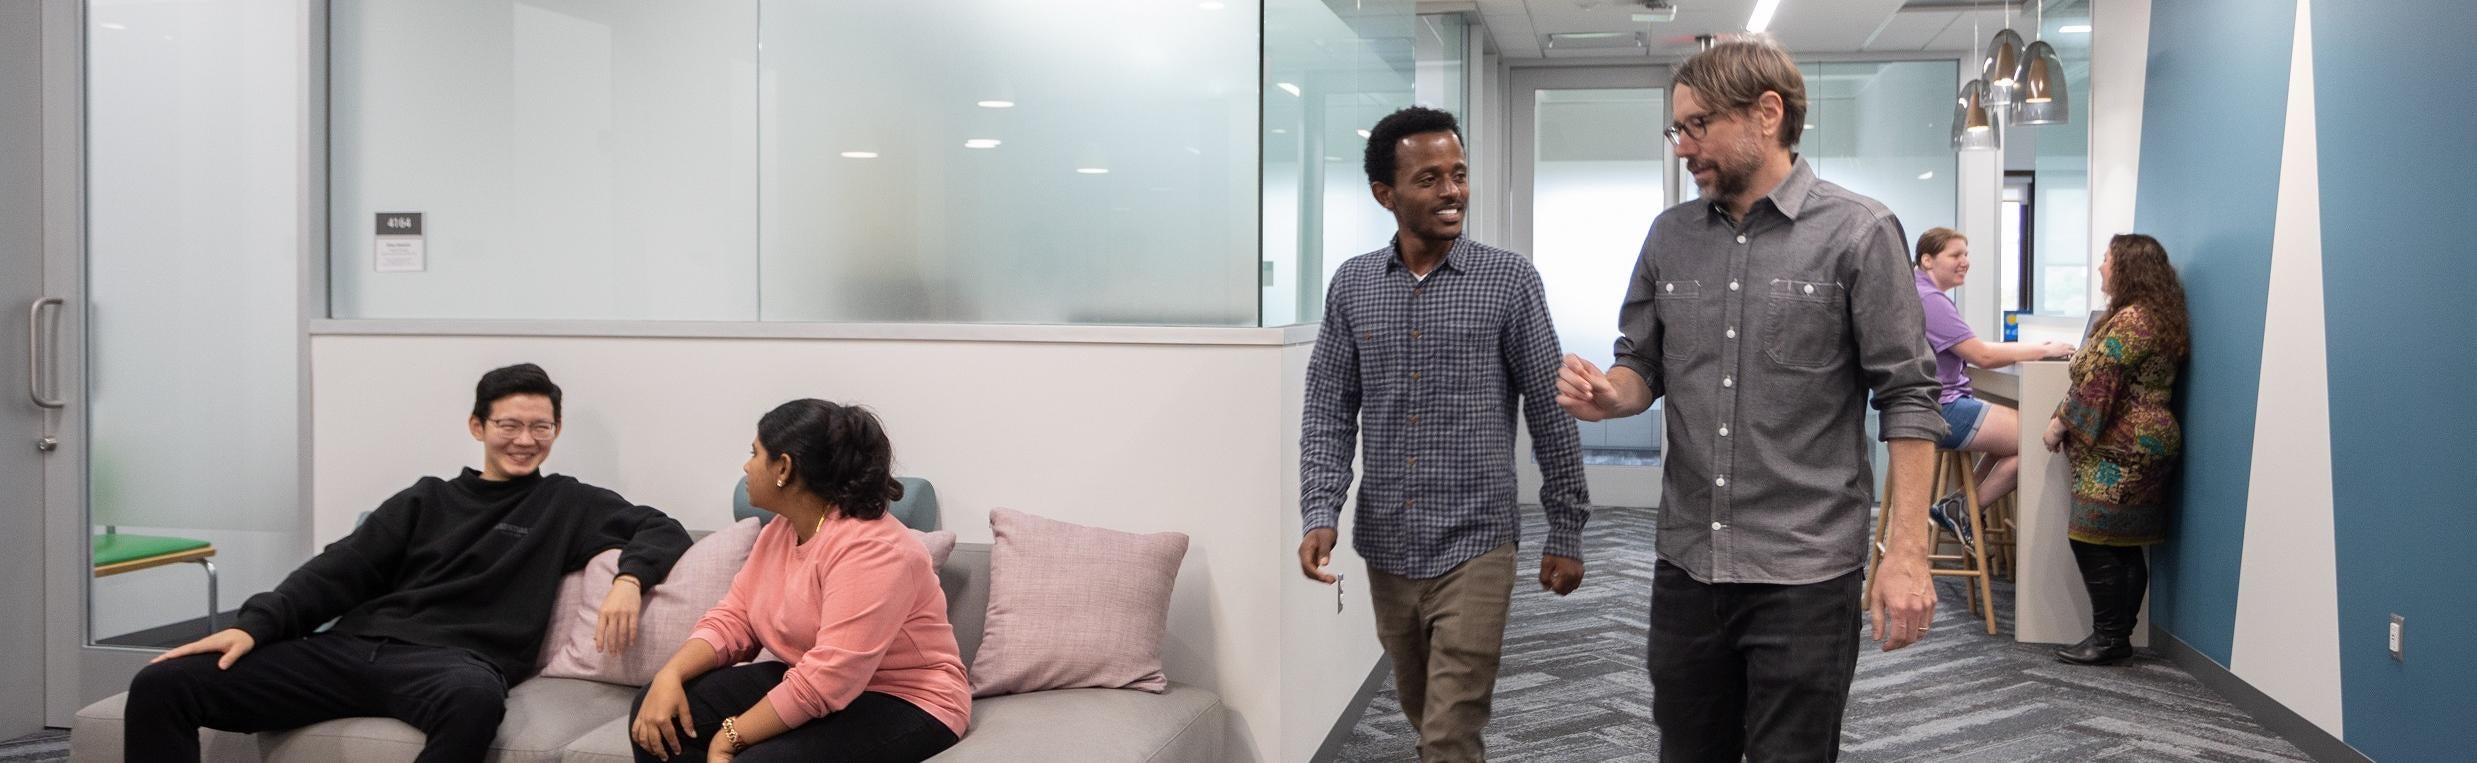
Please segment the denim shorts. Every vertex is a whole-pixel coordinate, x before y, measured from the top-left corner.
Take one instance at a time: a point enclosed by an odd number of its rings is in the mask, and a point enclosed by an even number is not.
[[[1961,450],[1968,444],[1985,420],[1989,405],[1975,398],[1965,395],[1941,406],[1941,412],[1949,427],[1949,434],[1936,444],[1939,449],[1950,450]]]

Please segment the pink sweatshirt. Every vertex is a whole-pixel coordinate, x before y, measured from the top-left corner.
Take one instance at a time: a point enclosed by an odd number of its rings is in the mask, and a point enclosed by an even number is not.
[[[908,701],[946,724],[960,738],[970,725],[971,694],[936,573],[924,545],[892,515],[859,521],[837,516],[803,544],[788,520],[771,521],[761,530],[748,559],[722,601],[701,619],[690,636],[713,645],[723,667],[751,660],[761,646],[793,665],[766,698],[782,721],[793,728],[846,707],[863,691],[876,691]]]

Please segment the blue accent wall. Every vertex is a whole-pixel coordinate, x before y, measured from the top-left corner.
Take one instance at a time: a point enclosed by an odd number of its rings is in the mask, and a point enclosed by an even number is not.
[[[2344,740],[2377,761],[2469,760],[2477,756],[2477,509],[2468,480],[2477,466],[2477,317],[2470,294],[2477,286],[2477,247],[2471,247],[2477,151],[2468,130],[2477,123],[2477,102],[2465,96],[2477,64],[2468,35],[2477,28],[2477,5],[2399,0],[2319,0],[2312,7],[2332,436]],[[2405,662],[2388,659],[2385,628],[2392,612],[2406,616]]]
[[[2179,0],[2152,4],[2135,225],[2165,244],[2188,292],[2194,350],[2176,398],[2185,436],[2184,466],[2170,520],[2170,539],[2154,551],[2152,621],[2224,666],[2231,658],[2262,344],[2296,8],[2292,0]]]

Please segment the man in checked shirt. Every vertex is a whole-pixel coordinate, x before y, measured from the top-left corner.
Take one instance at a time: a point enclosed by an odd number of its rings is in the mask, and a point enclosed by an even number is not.
[[[1444,111],[1413,107],[1386,116],[1370,132],[1364,161],[1374,198],[1397,219],[1397,235],[1386,248],[1350,259],[1333,276],[1306,383],[1302,445],[1302,572],[1326,584],[1339,510],[1352,481],[1351,461],[1362,426],[1366,461],[1358,495],[1352,546],[1367,562],[1379,638],[1392,660],[1403,711],[1418,734],[1422,761],[1484,760],[1481,732],[1488,719],[1513,581],[1520,524],[1514,454],[1516,407],[1527,422],[1544,481],[1540,497],[1550,525],[1538,574],[1541,587],[1564,596],[1583,582],[1581,532],[1589,512],[1576,424],[1555,404],[1559,349],[1539,276],[1524,257],[1463,238],[1467,168],[1456,119]]]
[[[1901,224],[1882,204],[1821,179],[1795,153],[1806,106],[1802,78],[1788,54],[1763,41],[1724,42],[1686,61],[1673,74],[1673,123],[1664,131],[1696,180],[1702,198],[1672,207],[1655,219],[1621,310],[1615,367],[1605,374],[1576,355],[1565,358],[1558,403],[1582,421],[1636,415],[1665,395],[1668,442],[1647,656],[1663,761],[1817,761],[1834,759],[1860,641],[1862,577],[1868,554],[1872,484],[1863,417],[1870,392],[1892,455],[1889,540],[1868,608],[1884,650],[1901,648],[1926,635],[1936,600],[1928,571],[1927,475],[1934,443],[1946,433]]]

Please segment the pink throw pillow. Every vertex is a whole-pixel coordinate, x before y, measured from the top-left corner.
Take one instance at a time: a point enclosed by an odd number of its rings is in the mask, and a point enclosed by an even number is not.
[[[983,639],[970,673],[974,696],[981,697],[1080,687],[1123,688],[1159,693],[1168,689],[1159,658],[1173,585],[1189,541],[1185,534],[1169,532],[1142,535],[1077,525],[1001,508],[990,513],[995,542],[991,552],[990,593]]]
[[[633,686],[644,686],[687,639],[695,623],[722,599],[740,568],[747,560],[760,527],[758,519],[750,517],[700,539],[683,554],[663,583],[655,587],[642,605],[636,642],[617,655],[599,653],[594,642],[599,620],[599,608],[617,572],[618,549],[600,552],[582,569],[564,578],[543,645],[540,676],[582,679]]]
[[[618,549],[604,551],[563,579],[539,660],[541,676],[580,679],[633,686],[645,686],[687,639],[697,622],[721,600],[749,555],[762,523],[751,517],[696,541],[642,606],[636,643],[618,655],[603,654],[594,647],[600,606],[617,571]],[[913,532],[931,554],[934,567],[942,567],[956,543],[956,536],[949,531]],[[759,660],[780,659],[761,653]]]

